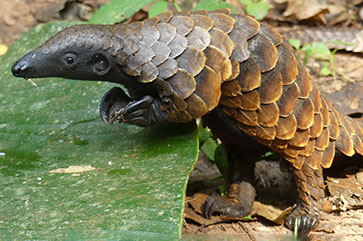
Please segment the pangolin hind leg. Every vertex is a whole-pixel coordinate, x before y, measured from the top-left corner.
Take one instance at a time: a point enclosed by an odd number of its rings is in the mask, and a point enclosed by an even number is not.
[[[322,203],[324,199],[325,195],[324,187],[324,180],[322,170],[322,166],[315,170],[304,163],[301,169],[295,169],[294,167],[292,172],[296,183],[298,195],[298,201],[297,205],[293,211],[288,215],[285,221],[285,226],[291,230],[294,230],[296,225],[298,233],[303,236],[308,234],[316,225],[319,219]]]
[[[227,185],[229,190],[223,198],[218,194],[213,194],[208,197],[205,203],[203,211],[204,215],[208,218],[214,213],[218,213],[230,217],[243,217],[248,215],[251,211],[256,192],[254,186],[255,177],[254,176],[255,161],[259,160],[262,154],[266,152],[267,148],[257,143],[248,135],[239,130],[230,122],[234,121],[228,117],[218,107],[203,118],[203,123],[211,129],[214,136],[220,138],[226,150],[229,163]]]
[[[248,215],[251,211],[256,192],[254,186],[254,169],[255,163],[250,155],[242,156],[241,157],[240,150],[237,146],[231,146],[231,149],[227,150],[229,166],[227,185],[229,189],[227,194],[223,197],[215,193],[209,196],[206,200],[203,210],[205,217],[209,218],[214,213],[218,213],[224,216],[235,217],[243,217]]]

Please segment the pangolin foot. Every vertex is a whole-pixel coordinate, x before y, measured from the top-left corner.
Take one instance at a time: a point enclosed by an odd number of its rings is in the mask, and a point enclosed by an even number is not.
[[[102,99],[100,106],[100,114],[103,121],[108,124],[113,124],[113,122],[111,116],[114,112],[121,110],[129,103],[132,101],[121,88],[115,87],[114,87],[107,92]]]
[[[297,231],[299,241],[300,240],[309,240],[309,235],[310,231],[312,231],[317,224],[319,219],[318,216],[308,212],[302,208],[301,209],[301,205],[299,205],[286,217],[285,222],[285,226],[289,229],[293,231]]]
[[[218,193],[214,193],[210,195],[209,195],[205,202],[204,206],[203,207],[203,214],[206,218],[210,219],[211,217],[214,213],[218,213],[224,216],[233,217],[243,217],[249,214],[249,211],[248,211],[243,207],[237,204],[232,203],[231,199],[221,197]]]
[[[111,124],[117,121],[125,123],[132,124],[145,127],[150,125],[153,120],[151,115],[153,99],[151,96],[147,95],[138,100],[132,100],[124,93],[122,89],[115,87],[106,93],[102,100],[100,108],[101,116],[104,122]]]

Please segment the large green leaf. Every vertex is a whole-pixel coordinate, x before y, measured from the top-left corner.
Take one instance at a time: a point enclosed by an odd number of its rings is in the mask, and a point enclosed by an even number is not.
[[[30,31],[9,48],[8,54],[0,57],[0,211],[0,240],[47,239],[75,240],[96,238],[105,239],[173,240],[180,236],[185,189],[188,175],[196,159],[198,146],[195,125],[191,124],[160,128],[140,128],[121,124],[109,127],[100,121],[98,110],[99,102],[102,96],[113,85],[102,82],[75,81],[55,78],[34,80],[38,86],[34,86],[28,81],[12,77],[10,70],[12,63],[29,50],[34,48],[62,28],[72,23],[57,23],[42,24]],[[53,173],[49,171],[71,166],[93,166],[95,170],[76,174],[62,173]]]
[[[90,20],[91,23],[106,24],[111,24],[120,22],[127,18],[131,17],[134,13],[138,11],[143,7],[155,1],[156,0],[114,0],[109,3],[103,6],[94,14]]]

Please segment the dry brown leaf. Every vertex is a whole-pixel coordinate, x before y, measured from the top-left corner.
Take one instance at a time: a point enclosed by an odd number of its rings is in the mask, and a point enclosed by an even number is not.
[[[363,191],[361,187],[362,183],[358,178],[363,174],[363,169],[361,169],[355,174],[346,174],[346,177],[340,178],[327,177],[327,186],[329,191],[332,196],[332,203],[338,207],[333,209],[339,210],[343,210],[348,209],[354,207],[359,207],[363,206]]]
[[[330,94],[325,94],[327,97],[340,112],[346,115],[348,115],[354,113],[363,113],[363,95],[360,93],[363,93],[363,82],[361,81],[356,81],[358,82],[351,83],[343,89],[339,91],[334,92]],[[335,84],[334,81],[331,85]],[[350,64],[353,65],[354,63]]]
[[[322,3],[318,0],[303,0],[305,1],[299,0],[287,0],[287,7],[283,15],[286,17],[286,16],[295,15],[298,20],[302,20],[310,18],[322,13],[328,11],[328,7],[326,4]]]
[[[290,207],[284,210],[282,210],[272,205],[269,205],[261,203],[257,201],[256,200],[253,204],[252,215],[256,214],[265,218],[275,223],[280,225],[284,224],[284,221],[287,215],[292,211],[293,207]]]

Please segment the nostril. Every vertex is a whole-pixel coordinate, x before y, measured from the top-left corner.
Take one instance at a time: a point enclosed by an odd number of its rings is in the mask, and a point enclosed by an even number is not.
[[[27,68],[26,63],[22,62],[18,62],[14,64],[11,70],[14,76],[20,77],[22,72],[24,72],[26,69]]]
[[[20,73],[20,67],[19,66],[15,64],[12,68],[12,72],[14,76],[15,74],[15,76]]]

